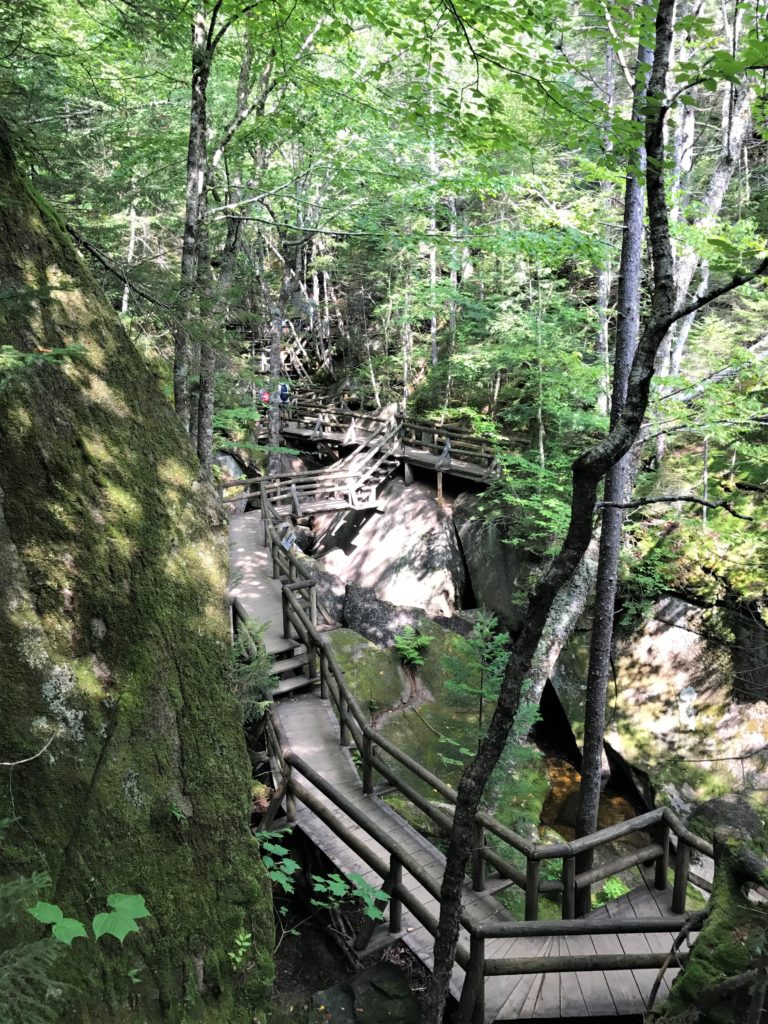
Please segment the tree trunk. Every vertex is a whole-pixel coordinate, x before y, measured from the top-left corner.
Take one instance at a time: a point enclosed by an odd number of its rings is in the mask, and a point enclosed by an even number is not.
[[[609,366],[609,318],[608,311],[612,273],[611,269],[610,250],[611,236],[607,227],[603,236],[606,246],[606,256],[598,269],[597,278],[597,300],[598,332],[595,348],[595,352],[602,371],[598,400],[598,411],[607,416],[609,412],[610,375]],[[615,105],[615,87],[614,50],[610,43],[606,45],[605,66],[605,86],[606,124],[603,136],[603,152],[608,155],[613,149],[613,142],[611,134],[611,122]],[[610,210],[613,187],[610,182],[600,182],[601,205],[607,216]]]
[[[608,436],[583,454],[574,463],[570,523],[564,543],[545,575],[539,580],[531,594],[525,624],[510,657],[494,714],[476,757],[469,763],[461,777],[441,892],[440,920],[434,947],[434,970],[429,990],[425,1024],[441,1024],[458,937],[463,881],[471,853],[473,823],[485,786],[502,753],[519,707],[521,692],[552,607],[564,584],[571,578],[590,543],[599,485],[607,471],[623,457],[639,434],[648,403],[655,358],[665,334],[674,321],[675,296],[672,252],[663,179],[663,103],[673,30],[674,0],[660,0],[656,20],[655,61],[648,92],[655,102],[648,104],[645,127],[648,158],[647,183],[654,271],[651,311],[632,366],[627,403]]]
[[[181,262],[181,295],[185,320],[193,315],[192,306],[196,285],[199,233],[203,214],[202,208],[207,181],[207,88],[210,72],[212,54],[208,45],[208,31],[203,3],[198,3],[193,24],[192,39],[192,76],[189,133],[186,169],[186,192],[185,215]],[[190,430],[190,370],[191,356],[189,336],[181,325],[175,332],[174,369],[174,400],[176,411],[185,429]]]
[[[135,200],[131,202],[129,217],[129,240],[127,252],[126,267],[129,268],[132,264],[134,259],[137,230],[137,220]],[[129,305],[130,291],[130,287],[126,280],[124,287],[121,305],[121,313],[127,316]]]
[[[606,506],[603,510],[588,672],[586,687],[583,762],[576,823],[577,837],[589,834],[597,829],[601,782],[607,684],[610,667],[619,559],[623,519],[623,510]],[[611,426],[615,428],[624,407],[631,364],[636,350],[640,319],[639,306],[642,282],[642,255],[644,208],[644,192],[640,177],[646,162],[645,148],[640,146],[635,155],[637,173],[630,171],[626,184],[617,312],[617,329],[611,402]],[[627,481],[627,459],[622,459],[608,470],[605,487],[605,501],[620,503],[624,501]],[[645,101],[648,74],[636,73],[632,119],[639,122]],[[652,65],[653,53],[641,43],[637,55],[637,67]],[[589,889],[584,889],[577,893],[577,913],[585,913],[589,907]],[[578,860],[577,871],[588,870],[592,862],[592,851],[588,851]]]

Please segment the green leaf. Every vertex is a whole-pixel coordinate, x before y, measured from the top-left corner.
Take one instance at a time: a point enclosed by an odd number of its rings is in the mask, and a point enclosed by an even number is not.
[[[56,905],[41,901],[38,901],[34,907],[28,909],[28,913],[41,923],[46,924],[54,924],[64,919],[63,911]]]
[[[135,919],[140,919],[152,916],[146,907],[144,897],[140,895],[113,893],[108,896],[107,901],[107,905],[115,910],[123,913]]]
[[[83,924],[78,920],[70,918],[62,918],[53,925],[52,932],[54,938],[70,947],[72,942],[76,937],[88,938],[86,930]]]
[[[115,911],[108,913],[100,913],[94,917],[92,925],[94,936],[98,940],[104,935],[113,935],[122,943],[127,935],[132,932],[138,933],[139,929],[135,919],[129,914],[119,911]]]

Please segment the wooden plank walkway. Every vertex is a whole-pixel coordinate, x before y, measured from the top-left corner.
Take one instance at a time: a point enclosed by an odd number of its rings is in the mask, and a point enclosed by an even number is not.
[[[520,1021],[554,1022],[564,1019],[615,1018],[642,1014],[657,972],[651,969],[596,972],[571,972],[486,978],[485,988],[485,1022]],[[444,869],[444,856],[376,795],[363,795],[359,775],[348,749],[339,746],[339,727],[329,703],[311,692],[295,699],[281,700],[274,708],[292,749],[355,806],[356,812],[397,840],[398,846],[409,851],[438,885]],[[269,623],[265,637],[268,650],[283,650],[280,584],[270,577],[260,512],[231,517],[232,588],[254,620]],[[558,936],[489,940],[486,945],[486,959],[521,956],[632,952],[667,952],[675,936],[668,933],[642,935]],[[384,880],[308,808],[297,803],[297,825],[324,852],[343,874],[357,873],[376,887]],[[592,918],[634,918],[670,915],[671,893],[642,887],[591,913]],[[399,936],[428,969],[432,966],[432,936],[404,906]],[[477,922],[512,920],[512,916],[492,895],[475,893],[468,884],[465,889],[465,914]],[[389,852],[370,838],[365,829],[334,807],[333,814],[374,854],[388,862]],[[439,902],[406,870],[402,880],[424,909],[438,917]],[[451,983],[452,994],[458,998],[465,972],[456,964]],[[329,808],[333,802],[303,778],[300,782]],[[659,995],[660,1001],[678,970],[668,970]]]
[[[285,438],[297,441],[323,441],[338,445],[344,444],[348,431],[327,427],[320,434],[312,428],[300,426],[289,422],[283,425],[282,431]],[[452,456],[450,464],[443,472],[446,477],[453,476],[479,482],[487,481],[488,475],[487,467],[475,464]],[[433,470],[441,456],[423,448],[411,444],[403,447],[399,453],[393,452],[395,456],[403,461],[419,467]],[[358,428],[354,442],[346,443],[360,445],[373,436],[372,432]]]

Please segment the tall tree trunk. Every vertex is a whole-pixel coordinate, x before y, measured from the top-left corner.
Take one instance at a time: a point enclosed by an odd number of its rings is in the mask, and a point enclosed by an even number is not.
[[[488,780],[503,751],[519,707],[522,688],[555,600],[581,561],[590,542],[599,486],[607,471],[624,456],[638,436],[647,407],[655,360],[661,341],[676,317],[673,260],[663,179],[663,106],[674,18],[674,0],[660,0],[656,20],[656,47],[649,93],[654,102],[648,104],[645,127],[648,162],[647,183],[650,217],[650,235],[654,270],[651,311],[631,369],[628,398],[623,411],[608,436],[579,457],[574,463],[570,523],[564,543],[550,566],[531,593],[525,625],[513,649],[490,726],[476,757],[469,763],[461,777],[441,889],[440,920],[434,948],[434,969],[429,990],[425,1024],[441,1024],[458,938],[463,883],[472,848],[473,821]]]
[[[204,3],[199,0],[193,21],[191,54],[192,70],[190,116],[186,171],[186,200],[181,262],[181,299],[186,320],[193,315],[193,304],[196,286],[199,234],[202,216],[202,208],[207,182],[207,86],[209,80],[212,54],[208,44],[208,30]],[[174,399],[176,411],[185,429],[190,430],[190,391],[191,349],[187,332],[181,324],[175,332],[174,367]]]
[[[588,671],[586,687],[583,758],[576,826],[577,837],[589,834],[597,829],[601,781],[607,686],[613,637],[614,614],[623,519],[623,511],[615,506],[603,509]],[[630,371],[639,334],[644,210],[644,192],[640,177],[646,162],[645,148],[640,146],[635,156],[638,173],[630,172],[626,183],[617,311],[617,326],[611,406],[611,427],[615,429],[624,408]],[[605,501],[624,502],[627,478],[627,459],[621,459],[610,468],[606,476]],[[639,122],[642,118],[648,75],[636,72],[632,119]],[[637,68],[651,65],[654,53],[641,44],[637,54]],[[577,912],[584,913],[588,909],[589,891],[583,890],[577,894]],[[582,856],[577,870],[586,870],[591,866],[592,854],[590,850]]]
[[[601,368],[601,379],[598,400],[598,411],[607,416],[609,409],[610,375],[609,364],[609,319],[608,310],[612,275],[610,253],[611,236],[610,229],[606,228],[604,234],[606,254],[598,269],[597,280],[597,301],[598,331],[595,348],[595,352]],[[605,88],[606,122],[603,138],[603,152],[608,155],[613,149],[613,142],[611,132],[611,122],[615,106],[615,85],[614,50],[609,42],[606,46],[605,65]],[[601,207],[607,216],[610,210],[613,187],[610,182],[602,181],[600,185],[601,199]]]
[[[131,203],[129,214],[129,240],[127,252],[126,267],[130,268],[134,260],[137,230],[137,217],[135,199]],[[121,305],[121,314],[127,315],[129,306],[130,290],[130,285],[126,282],[124,287]]]

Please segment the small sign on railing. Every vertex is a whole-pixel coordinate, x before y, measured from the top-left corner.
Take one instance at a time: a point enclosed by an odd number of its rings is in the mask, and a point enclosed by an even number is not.
[[[284,550],[289,551],[296,542],[296,537],[295,533],[291,531],[281,540],[281,546]]]

